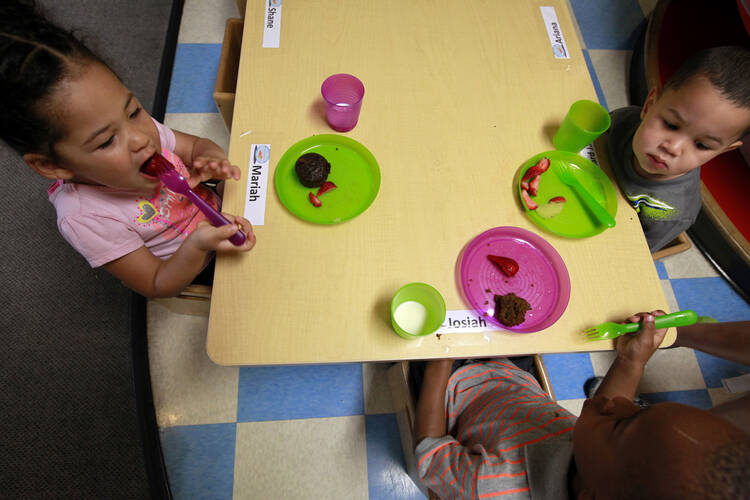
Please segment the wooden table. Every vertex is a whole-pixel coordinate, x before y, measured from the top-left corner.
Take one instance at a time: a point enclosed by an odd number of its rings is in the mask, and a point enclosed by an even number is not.
[[[596,97],[566,2],[559,0],[540,1],[371,0],[285,2],[279,48],[261,48],[265,10],[264,2],[247,3],[229,157],[247,173],[251,144],[271,144],[271,164],[264,226],[255,227],[258,244],[248,255],[218,258],[211,305],[207,349],[214,362],[227,365],[259,365],[475,357],[612,349],[612,342],[585,343],[580,333],[585,327],[640,311],[668,307],[635,212],[620,195],[615,228],[593,237],[579,240],[557,237],[534,226],[521,210],[512,181],[518,168],[534,154],[552,149],[551,137],[573,100]],[[428,282],[442,292],[449,310],[470,309],[462,300],[454,275],[459,252],[475,236],[495,226],[518,226],[540,234],[557,249],[568,267],[572,292],[567,310],[554,326],[531,335],[504,332],[431,335],[412,342],[399,337],[390,329],[389,300],[401,285],[415,281]],[[383,177],[379,193],[371,208],[351,221],[329,226],[307,223],[294,216],[281,204],[273,186],[273,169],[283,153],[296,142],[313,134],[334,133],[325,122],[319,86],[327,76],[341,71],[359,76],[366,88],[359,125],[346,135],[365,145],[377,159]],[[539,7],[554,6],[571,58],[555,59]],[[224,208],[229,213],[243,213],[246,179],[227,184]],[[607,172],[605,144],[596,143],[603,169]],[[664,346],[675,340],[671,329]]]

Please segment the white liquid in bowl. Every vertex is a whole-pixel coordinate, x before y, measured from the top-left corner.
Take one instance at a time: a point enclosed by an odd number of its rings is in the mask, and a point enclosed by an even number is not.
[[[406,301],[398,306],[394,313],[394,318],[397,324],[406,332],[412,334],[417,334],[421,333],[427,318],[427,311],[424,305],[415,301]]]

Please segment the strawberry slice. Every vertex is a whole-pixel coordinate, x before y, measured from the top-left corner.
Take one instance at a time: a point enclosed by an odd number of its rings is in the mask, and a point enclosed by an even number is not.
[[[320,196],[325,193],[334,189],[337,187],[333,182],[329,181],[324,181],[323,183],[317,192],[317,196]]]
[[[501,256],[491,255],[487,255],[488,259],[497,267],[508,277],[512,277],[518,272],[519,268],[518,263],[514,260],[510,258]]]
[[[550,160],[546,157],[542,157],[538,163],[528,169],[524,174],[522,180],[522,186],[524,181],[528,181],[541,174],[547,171],[550,165]]]
[[[529,184],[529,191],[530,195],[534,197],[538,195],[537,194],[541,176],[537,176],[533,178],[533,179]]]
[[[322,204],[320,200],[313,192],[309,192],[309,196],[310,202],[314,205],[312,206],[318,207],[322,206]]]
[[[524,202],[529,210],[534,210],[538,208],[538,204],[533,200],[532,200],[530,195],[528,191],[526,190],[522,190],[522,195]]]

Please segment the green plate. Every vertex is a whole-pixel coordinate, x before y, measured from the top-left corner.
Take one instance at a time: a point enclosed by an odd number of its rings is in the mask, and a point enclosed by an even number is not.
[[[561,162],[571,169],[579,182],[608,212],[614,219],[617,209],[617,200],[615,188],[607,175],[596,165],[589,160],[575,153],[555,150],[541,153],[531,158],[521,167],[517,180],[518,194],[521,199],[521,203],[528,217],[538,226],[556,235],[573,238],[581,238],[593,236],[602,232],[606,229],[587,208],[573,189],[557,178],[551,168],[541,175],[537,196],[532,198],[540,206],[547,203],[549,199],[559,195],[565,197],[566,202],[561,213],[554,217],[546,219],[538,215],[535,210],[529,210],[521,197],[521,180],[526,171],[543,157],[549,158],[551,162]]]
[[[275,172],[275,187],[280,200],[289,211],[301,219],[318,224],[335,224],[351,219],[365,211],[375,199],[379,190],[381,177],[377,162],[369,150],[355,140],[341,135],[323,134],[303,139],[288,149],[280,159]],[[308,188],[301,184],[295,172],[294,166],[299,156],[313,151],[326,158],[331,165],[331,169],[328,180],[336,184],[337,188],[321,195],[322,207],[314,207],[309,199],[309,192],[317,193],[317,188]]]

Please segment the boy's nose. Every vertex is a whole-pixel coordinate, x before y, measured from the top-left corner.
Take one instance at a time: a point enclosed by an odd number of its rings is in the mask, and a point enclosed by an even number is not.
[[[681,139],[673,138],[668,140],[663,141],[661,145],[662,149],[668,154],[674,156],[678,154],[681,148]]]

